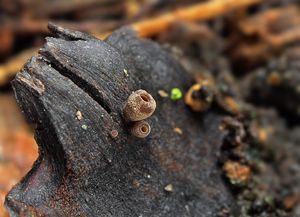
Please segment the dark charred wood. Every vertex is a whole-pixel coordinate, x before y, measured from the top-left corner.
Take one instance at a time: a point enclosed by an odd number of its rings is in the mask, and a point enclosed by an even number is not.
[[[13,82],[13,85],[18,102],[29,122],[36,124],[35,136],[39,146],[39,157],[32,169],[20,183],[13,188],[6,198],[6,204],[12,216],[132,216],[198,216],[214,216],[225,207],[234,213],[236,207],[232,196],[223,181],[217,163],[218,159],[217,154],[225,135],[219,128],[223,115],[212,110],[204,114],[195,114],[188,109],[182,101],[175,102],[159,96],[158,89],[169,90],[176,86],[185,91],[194,82],[172,58],[159,45],[151,41],[137,38],[134,32],[126,28],[116,31],[104,42],[83,33],[72,31],[50,24],[50,30],[57,38],[48,38],[46,43],[37,56],[29,60]],[[130,92],[143,88],[151,94],[157,102],[157,110],[148,120],[152,128],[150,136],[145,139],[139,139],[130,135],[125,122],[122,117],[122,108]],[[174,132],[174,127],[180,127],[183,131],[182,136]],[[110,135],[113,130],[118,130],[118,135],[115,139]],[[170,183],[173,187],[172,192],[164,189]],[[76,119],[76,114],[80,110],[83,119]],[[127,77],[124,69],[129,73]]]

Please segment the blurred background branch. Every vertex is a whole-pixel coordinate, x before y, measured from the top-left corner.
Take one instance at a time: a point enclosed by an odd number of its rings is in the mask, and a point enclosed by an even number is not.
[[[249,6],[262,2],[262,0],[215,0],[184,7],[163,14],[153,18],[146,18],[141,21],[134,22],[130,24],[134,19],[129,19],[137,13],[138,3],[133,1],[126,2],[122,5],[116,1],[98,1],[94,0],[84,1],[55,1],[49,5],[43,1],[36,3],[29,7],[28,11],[23,12],[26,18],[21,20],[17,20],[9,24],[10,27],[5,28],[3,35],[7,34],[11,37],[16,34],[26,35],[27,34],[47,34],[47,24],[49,20],[43,17],[54,16],[74,12],[76,17],[81,19],[90,18],[94,16],[112,16],[122,12],[121,10],[126,9],[128,18],[121,22],[100,19],[94,20],[75,22],[70,22],[54,20],[51,21],[66,28],[74,29],[90,33],[102,40],[109,34],[108,30],[112,30],[123,25],[128,25],[134,29],[140,37],[150,37],[167,30],[173,24],[178,21],[191,21],[189,22],[204,21],[225,14],[233,10],[242,9]],[[0,85],[3,85],[9,81],[22,66],[26,60],[36,52],[34,48],[23,52],[0,66]],[[40,20],[32,19],[39,16]],[[4,48],[4,52],[10,48]],[[97,9],[97,4],[101,5]],[[90,10],[91,6],[95,9]],[[84,8],[88,8],[85,12]],[[134,7],[132,4],[136,4]]]

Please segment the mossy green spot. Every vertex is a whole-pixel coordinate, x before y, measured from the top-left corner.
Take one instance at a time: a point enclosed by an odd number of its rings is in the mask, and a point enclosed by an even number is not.
[[[183,95],[182,91],[178,88],[173,88],[171,91],[170,97],[172,99],[170,100],[177,101],[181,99],[182,99]]]

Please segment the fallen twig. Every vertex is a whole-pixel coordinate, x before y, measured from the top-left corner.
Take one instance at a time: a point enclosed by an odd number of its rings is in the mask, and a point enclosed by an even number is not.
[[[139,22],[132,24],[131,27],[136,30],[138,34],[142,37],[147,37],[152,36],[167,29],[174,23],[179,20],[190,21],[202,21],[210,19],[224,14],[230,11],[245,7],[262,2],[264,0],[238,0],[240,1],[232,0],[215,0],[205,3],[201,3],[174,11],[165,14],[155,18],[149,19]]]
[[[91,30],[99,31],[100,28],[103,31],[107,31],[112,30],[116,28],[120,25],[117,21],[101,21],[97,20],[85,21],[76,22],[51,20],[51,22],[55,23],[58,25],[66,27],[64,28],[74,29],[85,32],[91,32]],[[12,32],[16,34],[47,34],[48,32],[47,25],[49,22],[49,20],[45,19],[34,20],[30,19],[23,19],[25,20],[14,22],[16,23],[12,23],[6,28],[8,29]]]

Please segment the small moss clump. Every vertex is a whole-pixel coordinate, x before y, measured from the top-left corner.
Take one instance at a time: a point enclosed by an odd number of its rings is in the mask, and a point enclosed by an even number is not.
[[[170,100],[177,101],[181,99],[182,99],[183,95],[182,91],[178,88],[173,88],[171,91],[170,97],[172,99]]]

